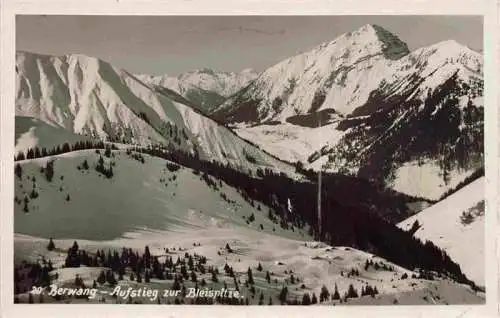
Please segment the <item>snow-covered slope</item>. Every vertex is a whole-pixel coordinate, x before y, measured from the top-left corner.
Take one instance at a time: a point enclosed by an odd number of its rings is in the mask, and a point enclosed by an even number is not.
[[[483,76],[482,55],[452,40],[445,41],[409,52],[405,43],[391,33],[376,25],[368,25],[343,35],[332,41],[281,62],[262,72],[256,79],[214,111],[211,116],[232,126],[238,134],[278,157],[291,161],[300,160],[305,167],[352,174],[372,179],[409,194],[435,199],[480,167],[483,160]],[[430,171],[437,167],[443,180],[432,185],[427,193],[414,191],[404,186],[408,170],[403,167],[428,159]],[[412,170],[411,178],[417,178],[426,172],[418,168]]]
[[[154,76],[143,74],[136,76],[142,81],[151,85],[155,85],[173,90],[187,99],[197,106],[199,110],[204,113],[208,113],[221,104],[229,97],[237,92],[246,86],[257,77],[257,73],[250,69],[246,69],[239,73],[229,72],[217,72],[210,69],[200,69],[184,73],[176,77],[172,77],[167,75]]]
[[[15,150],[16,154],[19,152],[25,152],[30,148],[36,147],[50,149],[56,146],[60,146],[66,142],[72,144],[78,141],[89,140],[89,137],[72,133],[58,126],[52,126],[36,118],[28,117],[16,116],[15,121]]]
[[[485,177],[475,181],[443,200],[398,224],[399,227],[405,230],[410,230],[416,221],[420,225],[413,235],[423,240],[430,240],[436,245],[442,248],[460,265],[462,270],[467,276],[478,284],[484,286],[485,273],[484,268],[484,243],[485,236],[484,197]]]
[[[306,163],[309,156],[319,149],[330,143],[336,143],[336,139],[340,139],[344,133],[335,129],[335,125],[326,125],[319,128],[314,128],[294,125],[290,123],[284,123],[279,125],[267,124],[258,125],[234,130],[239,136],[256,144],[262,149],[269,153],[289,162],[302,162]]]
[[[66,130],[70,133],[130,144],[159,144],[192,153],[197,153],[201,159],[218,161],[225,164],[229,163],[243,172],[258,166],[287,171],[292,170],[289,166],[275,159],[242,139],[225,127],[204,116],[189,106],[187,101],[179,95],[164,94],[148,86],[126,71],[115,68],[107,62],[83,55],[71,55],[56,57],[19,52],[16,61],[16,79],[17,83],[16,102],[16,116],[32,117],[51,126]],[[24,127],[23,132],[30,128]]]
[[[419,163],[418,161],[412,161],[405,163],[400,167],[395,170],[395,175],[394,179],[390,185],[392,189],[408,195],[426,198],[434,201],[438,200],[448,191],[453,189],[471,175],[472,171],[468,170],[455,169],[450,171],[446,180],[443,178],[442,171],[438,163],[427,160]]]
[[[85,150],[67,153],[59,156],[19,161],[23,169],[22,181],[16,176],[15,196],[20,200],[27,196],[29,213],[23,213],[24,201],[15,205],[15,232],[44,237],[71,238],[102,240],[114,239],[139,229],[164,230],[168,229],[174,231],[179,227],[193,230],[209,226],[221,229],[232,226],[258,229],[263,223],[263,232],[297,238],[304,237],[298,232],[286,231],[275,225],[267,216],[267,210],[260,211],[253,207],[235,190],[219,180],[214,180],[218,189],[214,189],[192,170],[181,166],[179,170],[171,172],[165,165],[166,160],[146,155],[141,155],[145,160],[144,164],[122,150],[114,150],[111,158],[104,157],[106,168],[113,162],[113,178],[107,179],[95,170],[100,155],[91,150]],[[54,179],[49,183],[40,170],[48,161],[54,159]],[[243,216],[248,217],[253,213],[256,220],[249,225]],[[29,197],[33,188],[39,193],[38,197],[34,198]],[[85,159],[90,169],[80,169]],[[226,195],[232,202],[222,199],[221,194]],[[70,200],[66,200],[66,195],[70,195]]]
[[[244,287],[247,269],[253,268],[256,291],[265,293],[265,305],[269,297],[278,305],[277,296],[283,286],[287,286],[290,300],[301,299],[304,293],[319,295],[324,284],[332,294],[336,284],[342,297],[351,283],[359,291],[368,284],[377,287],[379,294],[370,301],[375,302],[382,297],[397,297],[402,293],[442,293],[441,284],[453,287],[457,293],[470,295],[464,303],[480,303],[484,301],[480,295],[474,295],[468,287],[446,280],[429,281],[412,277],[414,273],[375,255],[351,248],[330,246],[313,242],[305,229],[285,230],[271,221],[267,215],[267,207],[250,204],[241,193],[224,182],[211,177],[213,182],[211,186],[192,170],[181,166],[175,171],[166,168],[164,160],[144,155],[144,164],[123,151],[113,150],[110,158],[105,158],[105,166],[113,162],[114,175],[109,180],[93,170],[100,156],[93,151],[85,150],[52,157],[21,161],[22,175],[16,178],[15,189],[16,199],[14,215],[16,265],[23,260],[38,261],[41,256],[52,261],[58,276],[56,283],[60,286],[69,286],[77,273],[84,279],[87,286],[91,286],[102,268],[96,267],[63,268],[67,249],[76,239],[79,246],[92,254],[99,249],[120,251],[125,246],[141,253],[145,246],[164,263],[165,256],[184,257],[185,253],[201,255],[207,258],[207,266],[216,266],[219,271],[219,282],[213,283],[210,274],[197,272],[198,280],[204,279],[210,288],[221,288],[224,281],[232,289],[235,279],[223,273],[225,263],[233,268],[240,283],[240,291],[256,305],[260,297],[250,297],[248,286]],[[172,280],[152,279],[150,283],[131,282],[128,273],[118,285],[164,289],[171,289]],[[54,159],[54,177],[49,183],[39,168]],[[28,196],[34,187],[39,195],[28,199],[28,212],[23,211],[24,206],[23,197]],[[46,246],[49,237],[55,238],[56,250],[47,251]],[[267,283],[264,275],[269,270],[272,279]],[[89,163],[89,170],[82,168],[84,159]],[[235,252],[228,253],[225,247],[227,243]],[[359,271],[359,275],[349,275],[353,269]],[[368,260],[378,264],[365,267]],[[263,266],[262,272],[256,269],[259,263]],[[410,302],[422,302],[416,296]],[[105,302],[116,302],[110,296]],[[186,286],[191,287],[191,281],[185,280]],[[255,220],[247,222],[253,213]],[[47,296],[46,302],[55,301]],[[109,289],[106,284],[99,289]],[[143,298],[137,298],[144,302],[150,302]],[[405,273],[409,278],[401,279]]]

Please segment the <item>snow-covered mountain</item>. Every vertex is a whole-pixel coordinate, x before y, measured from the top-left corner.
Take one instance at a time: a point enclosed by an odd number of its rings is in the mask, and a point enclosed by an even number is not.
[[[356,31],[345,34],[328,43],[324,43],[310,51],[298,55],[283,61],[263,71],[253,83],[219,107],[214,114],[229,123],[261,123],[267,121],[278,121],[283,122],[296,115],[303,115],[327,109],[336,112],[340,118],[353,114],[358,116],[367,115],[377,110],[376,106],[367,104],[376,92],[386,98],[406,94],[424,100],[430,89],[433,90],[458,71],[461,78],[468,80],[472,76],[482,78],[482,59],[481,55],[451,40],[409,52],[406,44],[396,36],[376,25],[366,25]]]
[[[408,194],[435,199],[481,166],[483,158],[483,76],[482,55],[452,40],[442,42],[410,52],[404,42],[380,26],[367,25],[311,50],[283,61],[267,69],[245,88],[230,98],[210,115],[232,126],[239,135],[259,145],[268,152],[288,161],[300,161],[305,167],[358,175],[379,181]],[[415,179],[423,172],[423,164],[427,170],[438,171],[444,177],[442,182],[426,185],[428,193],[406,188],[404,178]],[[407,170],[408,166],[418,166]]]
[[[204,68],[184,73],[176,77],[167,75],[153,76],[144,74],[136,75],[139,79],[148,84],[163,87],[174,91],[193,103],[202,113],[209,113],[215,108],[221,104],[229,97],[237,92],[246,86],[257,77],[257,73],[250,69],[246,69],[238,73],[230,72],[217,72],[213,70]]]
[[[375,74],[384,74],[387,62],[408,54],[406,43],[379,27],[368,25],[356,31],[345,34],[328,43],[324,43],[310,51],[285,60],[265,70],[252,84],[222,105],[213,116],[225,116],[225,122],[247,122],[284,121],[291,116],[310,113],[325,109],[332,109],[342,114],[350,114],[357,106],[361,106],[368,98],[369,93],[376,88],[382,79]]]
[[[57,57],[22,52],[18,52],[16,60],[16,116],[30,117],[39,120],[32,125],[46,124],[58,129],[64,129],[69,133],[116,142],[145,145],[158,144],[198,155],[200,159],[217,161],[224,164],[229,163],[236,168],[245,171],[259,167],[276,168],[283,171],[293,171],[290,166],[279,161],[240,138],[230,130],[196,111],[186,99],[172,91],[163,91],[150,87],[126,71],[114,67],[108,63],[98,59],[82,55],[69,55]],[[21,148],[20,141],[30,139],[29,147],[33,146],[33,137],[34,129],[38,132],[51,131],[29,127],[24,119],[16,134],[17,148]],[[43,137],[43,133],[35,138],[42,144],[54,141],[51,133]]]
[[[484,177],[471,183],[445,199],[417,214],[398,224],[400,228],[414,232],[414,236],[423,240],[429,240],[446,251],[452,259],[458,262],[465,274],[479,285],[484,286],[485,275],[484,250],[485,203],[484,194],[485,180]]]

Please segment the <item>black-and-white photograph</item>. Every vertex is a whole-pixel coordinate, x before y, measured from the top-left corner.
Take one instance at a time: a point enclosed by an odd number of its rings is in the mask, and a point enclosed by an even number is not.
[[[16,15],[14,199],[14,303],[105,304],[321,305],[326,306],[374,305],[460,305],[485,303],[485,175],[483,73],[483,16],[355,16],[164,16]]]

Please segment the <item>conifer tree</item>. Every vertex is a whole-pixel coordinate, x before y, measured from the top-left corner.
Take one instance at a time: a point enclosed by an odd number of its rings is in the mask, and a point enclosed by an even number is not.
[[[357,292],[353,286],[354,285],[350,284],[348,290],[347,294],[347,298],[356,298],[358,297],[358,293]]]
[[[286,286],[283,286],[281,292],[280,290],[279,299],[281,303],[282,304],[286,303],[287,298],[288,294],[288,290]]]
[[[212,271],[212,276],[211,280],[214,282],[218,282],[218,280],[217,275],[215,271]]]
[[[35,184],[33,184],[33,188],[31,192],[30,193],[30,198],[34,199],[38,197],[38,193],[35,188]]]
[[[247,272],[248,278],[247,280],[248,284],[254,284],[254,282],[252,272],[250,267],[249,266]]]
[[[55,245],[52,238],[50,238],[49,241],[47,248],[50,252],[51,251],[55,249]]]
[[[76,254],[77,250],[78,252],[79,247],[76,241],[74,241],[72,246],[71,249],[72,253],[75,254]]]
[[[314,292],[312,295],[311,304],[317,304],[318,301],[316,296]]]
[[[264,303],[264,296],[262,291],[260,294],[259,302],[258,305],[263,305]]]
[[[83,283],[83,281],[81,277],[77,274],[76,274],[74,282],[74,285],[77,287],[82,287]]]
[[[271,279],[269,271],[266,271],[266,276],[265,278],[268,284],[269,283],[271,282]]]
[[[51,182],[53,178],[54,172],[54,162],[52,161],[48,161],[44,169],[44,173],[46,178],[48,182]]]
[[[239,292],[239,285],[237,280],[235,276],[233,276],[234,284],[235,288],[234,286],[235,290]]]
[[[334,293],[332,297],[333,300],[338,300],[340,299],[340,295],[339,294],[337,284],[335,284],[335,288]]]
[[[105,274],[103,270],[102,269],[97,279],[97,282],[102,285],[103,284],[106,282],[106,278]]]
[[[25,157],[24,152],[19,152],[17,158],[15,159],[19,161],[21,160],[25,160]]]
[[[321,289],[320,298],[320,302],[322,302],[328,300],[330,296],[330,294],[326,286],[324,284]]]
[[[310,305],[311,303],[311,299],[309,295],[310,294],[306,292],[306,293],[303,294],[302,303],[300,304],[305,305]]]
[[[21,180],[22,180],[22,176],[23,170],[20,164],[18,162],[15,167],[15,175]]]
[[[117,283],[117,281],[115,277],[113,272],[112,271],[108,271],[106,275],[106,280],[111,286],[115,286]]]

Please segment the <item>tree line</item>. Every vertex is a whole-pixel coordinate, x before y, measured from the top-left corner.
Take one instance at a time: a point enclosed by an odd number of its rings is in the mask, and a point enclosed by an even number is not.
[[[104,149],[109,148],[117,150],[117,147],[113,144],[107,144],[102,141],[98,140],[87,140],[85,141],[76,141],[75,143],[71,144],[67,142],[61,145],[57,145],[49,149],[45,147],[41,147],[36,146],[31,148],[29,148],[25,151],[20,151],[14,156],[14,160],[17,161],[28,159],[33,159],[45,157],[49,156],[53,156],[74,151],[89,149]]]

